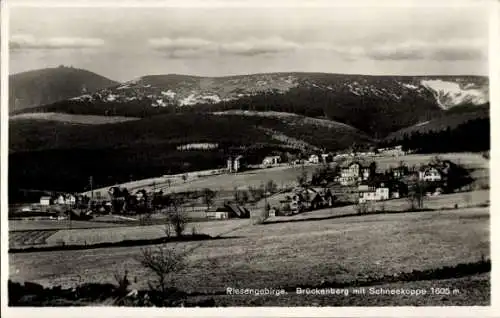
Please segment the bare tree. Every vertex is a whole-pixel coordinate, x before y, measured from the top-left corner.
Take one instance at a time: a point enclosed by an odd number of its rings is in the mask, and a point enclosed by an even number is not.
[[[169,221],[171,225],[172,225],[177,236],[177,237],[181,237],[183,234],[187,224],[187,218],[185,214],[179,209],[178,208],[176,212],[170,213],[169,217]]]
[[[178,237],[182,236],[187,224],[188,218],[182,210],[181,205],[183,200],[179,197],[170,196],[167,200],[166,220],[164,230],[166,236],[170,237],[172,232],[172,228]]]
[[[213,203],[214,199],[216,196],[216,192],[208,188],[204,188],[202,193],[203,199],[204,204],[207,206],[207,211]]]
[[[160,246],[155,250],[150,248],[142,249],[141,252],[141,256],[137,259],[143,266],[156,275],[156,280],[148,282],[149,288],[153,291],[160,292],[163,296],[166,296],[172,281],[172,275],[180,271],[186,267],[187,263],[186,264],[187,253],[183,252],[182,253],[178,252],[174,249],[167,246]]]
[[[471,207],[472,203],[472,197],[470,193],[465,193],[463,197],[463,199],[465,202],[467,206],[467,207]]]
[[[424,206],[425,192],[427,187],[426,186],[425,182],[422,181],[418,179],[413,181],[408,190],[408,195],[407,199],[410,204],[410,211],[414,211],[418,209],[422,209]]]
[[[308,179],[308,175],[305,169],[304,163],[303,165],[302,163],[300,173],[297,177],[297,182],[299,186],[303,186],[307,183]]]
[[[233,188],[233,194],[234,202],[239,202],[240,197],[239,196],[240,194],[238,189],[235,185]]]
[[[240,198],[240,199],[239,203],[243,205],[247,203],[248,203],[249,199],[249,195],[247,191],[241,191]]]
[[[263,190],[264,189],[260,188],[249,187],[249,191],[253,201],[259,201],[263,196]]]
[[[269,180],[266,184],[265,189],[266,194],[269,193],[273,194],[273,193],[277,192],[277,185],[273,180]]]

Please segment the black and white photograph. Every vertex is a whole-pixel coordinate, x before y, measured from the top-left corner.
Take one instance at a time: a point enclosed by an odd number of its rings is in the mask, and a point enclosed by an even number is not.
[[[2,147],[2,181],[2,235],[8,231],[8,242],[1,240],[8,272],[1,271],[7,290],[8,307],[167,307],[171,308],[254,307],[403,307],[492,306],[490,206],[490,26],[494,1],[284,1],[128,2],[27,2],[5,0],[1,33],[8,65],[2,65],[6,124],[8,146]]]

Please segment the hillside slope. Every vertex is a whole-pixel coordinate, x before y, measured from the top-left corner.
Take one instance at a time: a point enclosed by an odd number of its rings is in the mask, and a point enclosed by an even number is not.
[[[109,79],[85,70],[69,67],[56,67],[36,70],[15,74],[9,76],[9,112],[19,111],[28,108],[53,103],[57,101],[64,100],[72,97],[79,96],[84,92],[94,92],[103,88],[118,85],[118,83]]]
[[[60,189],[82,191],[90,175],[94,176],[95,186],[106,186],[114,183],[163,175],[169,173],[180,173],[188,171],[225,167],[227,156],[232,155],[244,155],[249,163],[260,163],[264,157],[270,154],[296,154],[302,151],[336,150],[345,149],[354,143],[361,144],[372,143],[372,139],[354,128],[336,123],[318,125],[315,119],[300,116],[268,117],[227,114],[214,115],[206,114],[177,114],[161,115],[133,121],[94,125],[47,120],[18,118],[9,122],[9,185],[11,190],[20,189]],[[177,147],[191,144],[217,144],[216,149],[199,150],[181,150]]]
[[[490,108],[489,103],[480,106],[468,107],[458,107],[450,110],[433,119],[415,124],[392,133],[385,138],[387,140],[402,140],[406,136],[410,136],[416,133],[424,134],[426,133],[443,131],[448,129],[453,130],[458,126],[472,120],[483,119],[489,120],[490,116]]]
[[[377,138],[383,137],[390,133],[425,120],[429,120],[448,110],[464,104],[477,105],[488,102],[488,78],[473,76],[376,76],[312,73],[271,73],[210,78],[180,75],[165,75],[145,76],[123,84],[101,90],[93,94],[86,94],[58,103],[38,108],[38,111],[55,112],[68,112],[77,114],[110,115],[141,117],[174,112],[215,112],[233,109],[286,112],[313,117],[323,117],[350,125]]]

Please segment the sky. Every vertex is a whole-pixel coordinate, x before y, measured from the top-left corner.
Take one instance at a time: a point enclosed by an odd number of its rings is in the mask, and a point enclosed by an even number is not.
[[[10,8],[10,59],[9,74],[35,69],[65,65],[86,69],[118,81],[127,81],[144,75],[161,74],[184,74],[204,76],[223,76],[227,75],[290,71],[390,75],[444,75],[448,74],[473,75],[488,75],[488,27],[489,9],[484,2],[453,7],[453,2],[442,1],[442,7],[428,2],[412,2],[413,5],[347,6],[347,2],[316,6],[274,6],[268,0],[266,7],[256,5],[220,7],[197,6],[183,7],[32,7],[15,6]]]

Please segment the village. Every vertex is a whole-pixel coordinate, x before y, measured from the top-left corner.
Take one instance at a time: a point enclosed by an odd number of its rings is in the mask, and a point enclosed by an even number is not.
[[[426,164],[410,166],[401,161],[387,169],[378,169],[375,159],[381,157],[398,158],[409,154],[399,146],[395,147],[355,153],[313,153],[301,156],[305,159],[288,158],[278,155],[265,156],[260,165],[250,165],[245,162],[245,157],[241,155],[234,156],[227,159],[227,167],[223,169],[173,176],[165,176],[165,183],[150,184],[135,190],[122,186],[113,186],[104,191],[93,190],[85,193],[54,193],[42,196],[39,202],[22,208],[21,213],[11,213],[10,216],[17,218],[24,216],[48,217],[54,219],[88,220],[99,215],[115,215],[142,216],[161,215],[173,210],[182,211],[191,221],[210,220],[222,220],[236,218],[250,218],[253,213],[261,213],[262,209],[267,217],[275,217],[293,215],[306,211],[352,204],[360,211],[365,211],[371,202],[384,201],[412,196],[435,196],[445,193],[451,193],[467,185],[467,172],[455,163],[436,157]],[[280,186],[277,180],[262,180],[259,186],[244,186],[226,190],[189,188],[189,182],[197,178],[205,178],[215,175],[235,175],[250,171],[261,171],[265,173],[266,169],[293,169],[297,172],[295,182]],[[175,192],[172,187],[178,184],[187,185],[187,191]],[[412,204],[413,209],[422,208],[418,198],[414,198],[416,203]]]

